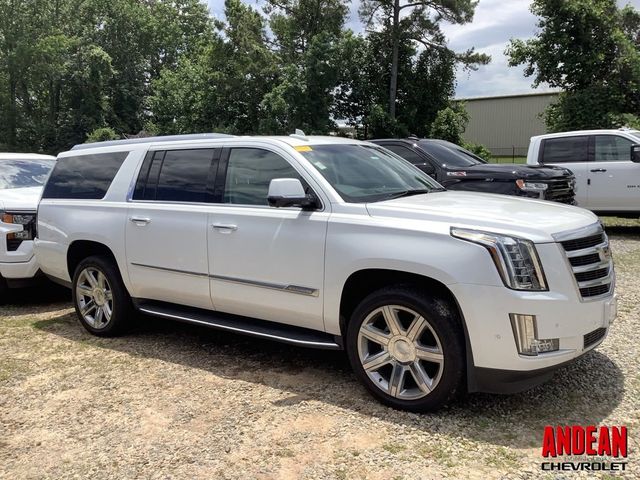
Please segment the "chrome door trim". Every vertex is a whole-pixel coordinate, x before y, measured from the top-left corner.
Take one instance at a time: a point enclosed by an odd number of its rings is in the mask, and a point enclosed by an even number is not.
[[[211,279],[251,286],[276,290],[288,293],[317,297],[319,296],[319,289],[295,285],[288,285],[266,282],[252,280],[242,279],[231,277],[216,275],[210,275]]]
[[[130,265],[145,268],[176,273],[194,276],[202,277],[206,277],[210,276],[206,273],[203,273],[187,271],[182,270],[163,267],[130,262]]]

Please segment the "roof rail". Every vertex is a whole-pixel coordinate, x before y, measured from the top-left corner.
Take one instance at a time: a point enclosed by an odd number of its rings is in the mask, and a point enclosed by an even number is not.
[[[201,133],[197,134],[172,135],[126,139],[122,140],[116,140],[78,144],[72,147],[71,150],[81,150],[93,148],[115,146],[134,144],[149,143],[171,142],[187,140],[200,140],[224,138],[229,137],[233,137],[233,135],[222,134],[218,133]]]

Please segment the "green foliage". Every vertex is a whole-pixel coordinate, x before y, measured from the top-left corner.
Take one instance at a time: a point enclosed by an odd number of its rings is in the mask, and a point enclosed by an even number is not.
[[[167,134],[217,131],[238,134],[288,134],[298,127],[308,133],[327,134],[335,131],[334,119],[346,119],[363,136],[405,136],[409,133],[427,134],[438,112],[446,107],[454,91],[456,68],[461,65],[471,68],[488,60],[472,51],[457,53],[450,50],[440,29],[441,22],[465,23],[471,19],[476,2],[472,0],[440,1],[403,5],[401,18],[394,26],[385,22],[390,0],[365,2],[374,14],[366,23],[377,27],[363,36],[346,29],[349,0],[266,0],[262,13],[240,0],[225,0],[225,20],[213,20],[203,0],[38,0],[22,1],[0,0],[0,145],[6,150],[59,152],[75,144],[145,131],[155,134]],[[396,86],[394,113],[389,110],[389,90],[392,79]],[[636,31],[633,17],[628,17],[625,28]]]
[[[619,10],[615,0],[534,0],[531,11],[540,18],[538,25],[540,31],[532,40],[513,40],[507,51],[512,66],[525,65],[525,75],[533,77],[535,86],[545,83],[552,87],[564,90],[558,101],[545,112],[545,120],[550,131],[560,131],[593,128],[613,128],[625,122],[626,115],[637,115],[640,109],[640,13],[629,6]]]
[[[94,130],[90,133],[87,137],[86,143],[90,143],[103,141],[116,140],[120,138],[120,137],[112,128],[108,127],[102,127]]]
[[[445,140],[462,146],[463,141],[462,136],[469,121],[469,116],[462,102],[456,102],[438,112],[434,121],[431,127],[430,136],[432,138]]]
[[[471,143],[463,142],[461,146],[466,149],[488,162],[491,162],[493,158],[491,151],[486,147],[484,145]]]

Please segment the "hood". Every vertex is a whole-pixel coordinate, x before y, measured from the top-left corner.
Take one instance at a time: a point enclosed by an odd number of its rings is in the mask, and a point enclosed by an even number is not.
[[[371,217],[391,218],[429,222],[445,223],[447,231],[450,226],[455,226],[517,236],[539,243],[554,242],[552,235],[588,226],[598,222],[598,218],[591,212],[577,207],[556,203],[503,195],[456,191],[444,191],[367,204],[367,208]]]
[[[30,188],[0,189],[0,210],[9,211],[37,211],[38,203],[42,193],[43,187],[28,187]]]
[[[465,172],[464,178],[487,178],[509,180],[525,179],[532,180],[541,180],[560,179],[574,174],[566,168],[559,167],[541,166],[534,166],[515,164],[478,164],[468,167],[455,168],[447,167],[447,170],[453,172]]]

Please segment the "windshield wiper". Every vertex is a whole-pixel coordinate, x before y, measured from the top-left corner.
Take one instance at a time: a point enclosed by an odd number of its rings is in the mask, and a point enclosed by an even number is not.
[[[413,196],[422,194],[426,194],[441,189],[434,189],[436,188],[428,190],[424,189],[407,190],[393,193],[388,195],[385,199],[388,200],[400,198]]]

